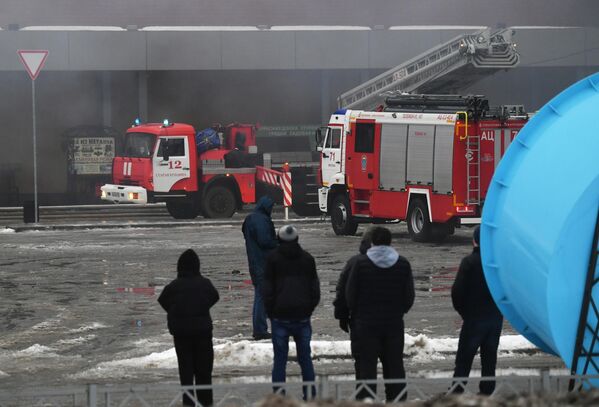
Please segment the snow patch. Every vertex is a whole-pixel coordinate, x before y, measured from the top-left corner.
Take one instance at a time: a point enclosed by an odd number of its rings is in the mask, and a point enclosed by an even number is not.
[[[56,342],[56,345],[65,346],[79,345],[87,342],[96,338],[96,335],[92,334],[89,334],[91,335],[82,336],[75,338],[67,339],[63,339]]]
[[[454,354],[458,346],[459,338],[431,338],[421,334],[415,336],[405,335],[405,348],[404,353],[415,361],[422,362],[445,359],[448,354]],[[508,355],[515,351],[529,350],[536,349],[536,346],[520,335],[505,335],[500,338],[499,350],[498,350],[499,356]]]
[[[9,376],[8,374],[2,371],[0,371],[0,379],[1,377],[5,377]]]
[[[46,358],[59,357],[59,355],[55,353],[55,349],[50,347],[38,344],[35,344],[31,346],[22,350],[16,352],[15,355],[18,357],[39,357]]]
[[[11,228],[5,227],[1,229],[0,230],[0,234],[9,233],[15,233],[15,230]]]
[[[214,352],[214,368],[225,367],[240,367],[267,366],[272,364],[273,358],[272,344],[266,341],[260,342],[245,340],[215,339]],[[72,376],[74,378],[129,377],[132,373],[132,369],[177,369],[177,358],[174,348],[159,352],[153,352],[144,356],[99,363],[96,367]],[[405,355],[415,361],[422,362],[439,360],[454,356],[457,349],[458,338],[431,338],[424,335],[405,335]],[[333,364],[351,358],[351,346],[349,340],[337,341],[315,340],[311,342],[312,356],[317,364]],[[536,349],[536,347],[520,335],[507,335],[501,337],[499,349],[500,356],[509,354],[514,351],[521,350]],[[290,358],[296,356],[295,343],[289,342],[289,352]],[[140,347],[145,341],[139,341]]]
[[[522,335],[505,335],[500,338],[499,350],[505,352],[510,351],[530,349],[536,349],[537,347],[529,341]]]
[[[455,338],[438,338],[432,339],[422,334],[415,336],[405,335],[405,342],[404,353],[414,361],[423,362],[434,360],[441,360],[445,359],[445,355],[442,353],[448,353],[456,350],[458,340]]]
[[[243,340],[238,342],[228,342],[214,346],[215,356],[214,363],[216,367],[229,366],[250,366],[267,365],[272,363],[272,343],[266,342],[253,342],[247,340]],[[295,353],[295,344],[290,342],[289,350],[290,355]],[[312,342],[312,346],[315,346],[315,342]]]
[[[107,326],[101,323],[98,322],[94,322],[88,325],[84,325],[78,328],[72,329],[68,332],[71,333],[79,333],[91,331],[100,329],[105,328],[107,328]]]

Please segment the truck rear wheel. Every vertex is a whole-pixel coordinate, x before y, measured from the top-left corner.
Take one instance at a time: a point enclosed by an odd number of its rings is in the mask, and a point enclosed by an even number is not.
[[[358,226],[357,222],[352,218],[350,203],[346,195],[338,195],[333,200],[333,204],[331,212],[331,221],[332,227],[336,235],[354,235]]]
[[[423,199],[415,198],[411,200],[408,211],[407,221],[408,231],[413,241],[420,242],[430,242],[432,235],[432,223],[430,222],[427,205]]]
[[[203,199],[202,212],[206,218],[231,218],[235,212],[236,206],[236,202],[234,194],[232,190],[224,186],[213,186],[205,194]]]
[[[167,210],[171,216],[175,219],[195,219],[199,212],[197,207],[193,201],[189,202],[185,201],[168,201],[166,204]]]

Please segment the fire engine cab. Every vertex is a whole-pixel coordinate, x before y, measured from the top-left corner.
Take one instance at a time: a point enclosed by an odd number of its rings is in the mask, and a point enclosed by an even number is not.
[[[207,137],[202,138],[190,124],[170,123],[166,120],[162,123],[141,124],[137,121],[117,144],[117,153],[113,161],[113,183],[101,187],[101,199],[117,203],[144,203],[165,202],[169,212],[175,219],[192,219],[200,214],[209,218],[223,218],[230,217],[245,204],[256,202],[256,180],[282,188],[282,172],[257,165],[255,126],[250,124],[233,124],[222,128],[205,130]],[[257,194],[268,193],[263,190]]]
[[[332,115],[328,126],[317,130],[317,143],[321,156],[321,187],[319,191],[319,206],[321,211],[330,216],[334,232],[339,235],[354,235],[359,223],[379,223],[406,221],[409,233],[414,241],[442,240],[460,225],[479,221],[489,182],[500,159],[528,118],[522,106],[512,105],[491,109],[483,96],[420,95],[397,95],[386,99],[386,106],[378,111],[338,110]]]

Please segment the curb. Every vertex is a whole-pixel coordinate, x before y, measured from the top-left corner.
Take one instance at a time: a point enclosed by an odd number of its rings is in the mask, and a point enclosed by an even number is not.
[[[95,229],[122,229],[145,228],[167,228],[197,226],[199,227],[206,226],[216,226],[239,225],[243,224],[243,219],[238,219],[234,220],[220,221],[211,220],[203,221],[171,222],[173,221],[147,222],[142,221],[135,223],[92,223],[70,224],[59,224],[45,225],[41,224],[21,225],[5,225],[3,229],[12,229],[17,233],[31,231],[59,231]],[[273,218],[273,223],[278,224],[291,223],[312,224],[325,223],[328,221],[315,217],[313,218],[292,218],[288,220]]]

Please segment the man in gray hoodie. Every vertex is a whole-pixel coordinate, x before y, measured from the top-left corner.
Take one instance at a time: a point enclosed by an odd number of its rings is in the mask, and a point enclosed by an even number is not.
[[[391,247],[391,231],[383,227],[376,227],[372,229],[371,239],[372,245],[365,254],[357,257],[349,273],[346,289],[346,300],[350,313],[350,323],[352,350],[355,362],[356,380],[366,380],[377,379],[377,363],[380,358],[383,368],[383,378],[388,379],[405,379],[405,372],[403,361],[404,337],[404,326],[403,317],[413,305],[415,294],[414,283],[410,263]],[[385,389],[387,402],[394,402],[407,399],[404,383],[386,384]],[[362,399],[376,395],[376,385],[368,385],[358,393],[357,398]]]

